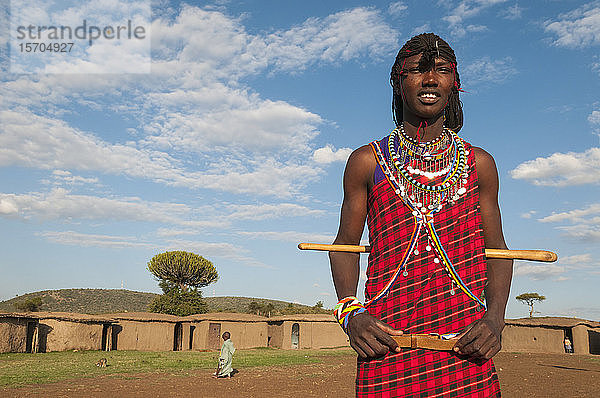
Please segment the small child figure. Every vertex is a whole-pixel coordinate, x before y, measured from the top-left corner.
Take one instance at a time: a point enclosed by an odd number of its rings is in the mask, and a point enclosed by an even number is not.
[[[564,342],[565,349],[566,353],[573,353],[573,348],[570,339],[567,337],[565,337]]]

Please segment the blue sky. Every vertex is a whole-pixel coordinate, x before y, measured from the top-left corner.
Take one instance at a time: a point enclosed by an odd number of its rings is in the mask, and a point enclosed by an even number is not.
[[[600,2],[491,0],[368,2],[279,1],[153,2],[146,24],[149,41],[113,43],[102,39],[70,56],[49,55],[42,66],[31,64],[20,70],[8,50],[13,31],[8,21],[19,12],[39,25],[122,16],[126,12],[111,1],[97,1],[66,12],[54,10],[55,2],[23,6],[16,0],[2,3],[0,137],[0,237],[2,241],[0,300],[38,290],[68,288],[121,288],[159,293],[158,285],[144,266],[153,255],[166,250],[190,250],[212,260],[221,274],[218,282],[204,289],[205,296],[239,295],[287,300],[313,305],[319,299],[331,308],[336,301],[326,253],[301,252],[295,247],[300,241],[330,242],[337,231],[343,167],[351,150],[388,134],[391,129],[389,71],[400,46],[414,34],[433,31],[445,38],[456,51],[463,89],[465,123],[460,136],[490,152],[496,158],[501,182],[500,200],[505,236],[510,249],[542,248],[558,252],[561,260],[553,264],[517,262],[507,317],[527,316],[527,308],[513,298],[522,292],[538,292],[548,298],[536,308],[542,314],[600,319],[600,248],[600,146]],[[130,1],[130,10],[142,10],[151,3]],[[150,44],[151,58],[143,58]],[[144,23],[142,11],[136,21]]]

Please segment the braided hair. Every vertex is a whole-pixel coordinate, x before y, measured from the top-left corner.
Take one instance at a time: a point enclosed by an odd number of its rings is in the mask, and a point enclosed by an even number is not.
[[[445,120],[445,126],[457,132],[461,129],[463,122],[462,104],[459,98],[460,84],[460,80],[457,68],[457,63],[455,53],[448,43],[438,36],[432,33],[424,33],[413,37],[408,41],[404,45],[399,51],[394,64],[391,70],[391,75],[390,82],[393,88],[392,111],[393,120],[397,126],[403,121],[403,103],[401,89],[401,82],[403,70],[403,64],[406,58],[419,54],[423,54],[419,62],[419,70],[423,72],[429,70],[434,66],[435,58],[438,56],[452,63],[454,70],[455,82],[453,86],[444,112]]]

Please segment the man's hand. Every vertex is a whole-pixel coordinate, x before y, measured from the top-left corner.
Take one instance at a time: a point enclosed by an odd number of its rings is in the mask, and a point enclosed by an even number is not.
[[[457,354],[467,356],[475,360],[481,360],[486,361],[490,359],[500,351],[501,347],[501,333],[505,322],[501,319],[496,319],[486,314],[484,317],[468,326],[460,335],[457,342],[454,347],[454,350]]]
[[[400,348],[391,335],[403,335],[402,331],[394,329],[392,327],[372,316],[367,312],[363,312],[350,319],[348,323],[348,331],[351,346],[358,354],[363,359],[383,356],[390,351],[399,352]]]

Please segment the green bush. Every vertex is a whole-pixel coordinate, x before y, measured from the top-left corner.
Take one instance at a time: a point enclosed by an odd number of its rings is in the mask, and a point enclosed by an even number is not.
[[[31,297],[21,302],[15,304],[16,309],[20,311],[29,312],[35,312],[40,311],[40,309],[43,303],[41,297]]]
[[[151,303],[149,307],[149,312],[169,314],[179,316],[184,316],[208,312],[208,306],[202,298],[201,292],[195,289],[188,291],[182,291],[175,287],[175,288],[165,292],[164,294],[156,297]]]

